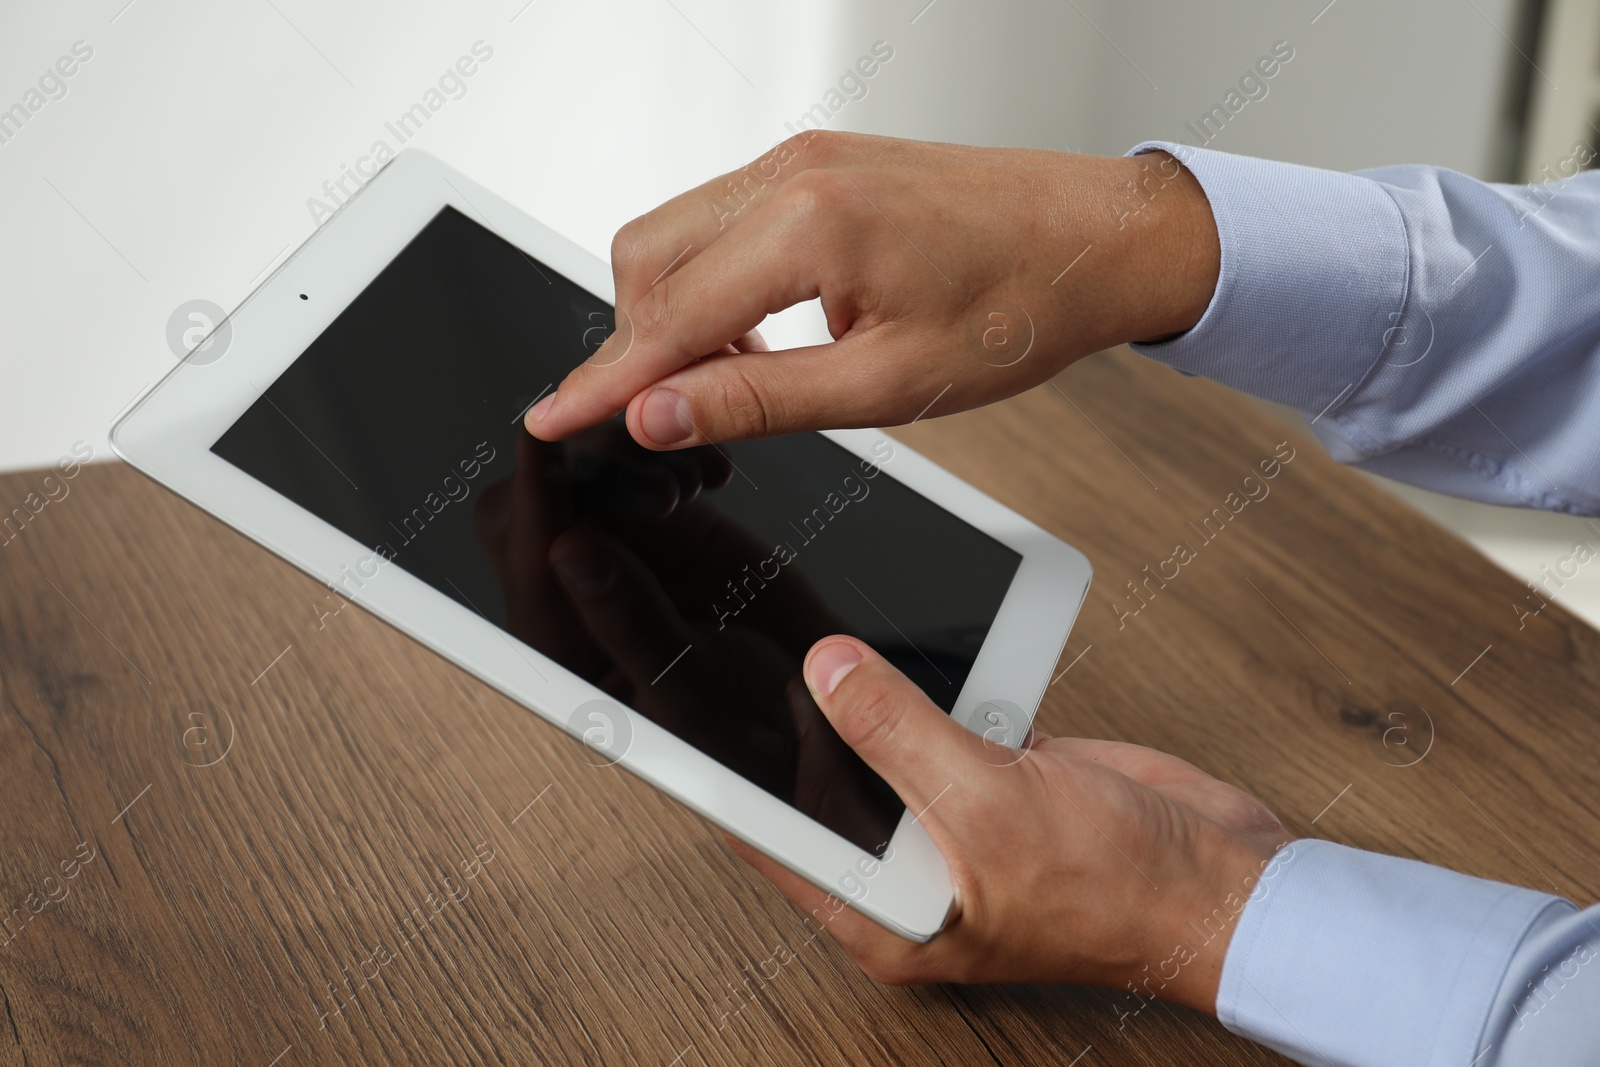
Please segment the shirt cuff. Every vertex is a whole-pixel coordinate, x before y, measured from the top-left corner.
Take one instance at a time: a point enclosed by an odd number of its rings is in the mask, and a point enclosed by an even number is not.
[[[1484,1057],[1479,1067],[1548,1067],[1593,1063],[1595,1050],[1600,1050],[1600,990],[1596,989],[1592,970],[1584,972],[1600,955],[1600,906],[1580,913],[1575,909],[1553,909],[1543,914],[1525,938],[1512,961],[1483,1039]]]
[[[1351,1067],[1455,1067],[1472,1062],[1507,968],[1525,934],[1548,909],[1570,907],[1557,897],[1408,860],[1310,839],[1287,845],[1263,874],[1239,919],[1224,964],[1217,1000],[1217,1017],[1230,1030],[1303,1062]]]
[[[1147,140],[1127,152],[1131,156],[1159,149],[1171,153],[1196,177],[1208,199],[1217,226],[1221,253],[1218,283],[1210,305],[1195,327],[1169,341],[1130,347],[1187,374],[1202,375],[1247,393],[1285,404],[1317,417],[1354,394],[1380,360],[1402,318],[1407,290],[1409,248],[1403,216],[1391,197],[1371,179],[1297,165],[1233,155],[1171,142]]]

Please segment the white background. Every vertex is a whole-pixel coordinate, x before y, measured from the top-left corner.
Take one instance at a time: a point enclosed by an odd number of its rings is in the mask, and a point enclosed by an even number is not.
[[[1347,170],[1402,161],[1436,163],[1492,179],[1508,177],[1505,90],[1526,62],[1507,38],[1515,35],[1515,0],[1217,0],[1207,3],[1105,0],[831,0],[758,3],[718,0],[487,0],[430,4],[419,0],[242,0],[225,4],[178,0],[8,0],[0,11],[0,109],[14,103],[78,40],[94,48],[61,99],[49,101],[0,152],[0,469],[46,466],[86,439],[103,458],[110,422],[175,360],[165,341],[169,316],[196,297],[231,309],[315,227],[307,202],[380,139],[399,147],[386,127],[480,39],[494,54],[413,140],[603,257],[619,225],[673,194],[762,154],[879,39],[896,53],[831,126],[908,137],[1118,153],[1147,136],[1194,140],[1181,125],[1207,111],[1276,40],[1292,44],[1296,56],[1211,147]],[[1453,508],[1445,517],[1515,569],[1529,572],[1563,554],[1570,527],[1538,518],[1509,517]],[[778,342],[820,337],[815,317],[801,312],[767,331]]]

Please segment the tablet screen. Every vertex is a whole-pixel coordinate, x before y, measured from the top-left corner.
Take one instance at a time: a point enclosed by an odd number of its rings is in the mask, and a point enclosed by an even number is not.
[[[866,460],[815,433],[657,454],[632,443],[619,418],[559,444],[541,443],[522,428],[522,412],[597,348],[614,325],[611,307],[452,207],[445,207],[216,442],[212,452],[865,850],[882,855],[904,809],[898,798],[834,734],[800,681],[803,656],[814,641],[836,632],[858,636],[887,656],[948,713],[954,704],[1020,563],[1020,555],[892,478],[897,445],[885,437]]]

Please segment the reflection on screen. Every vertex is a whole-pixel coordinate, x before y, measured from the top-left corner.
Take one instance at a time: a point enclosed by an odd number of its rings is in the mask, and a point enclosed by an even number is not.
[[[890,659],[950,712],[1021,560],[1017,554],[893,479],[895,444],[885,438],[865,460],[815,433],[657,454],[632,443],[618,418],[559,444],[543,444],[521,429],[521,413],[596,348],[613,327],[612,308],[454,209],[446,207],[213,445],[216,454],[865,850],[882,855],[904,808],[890,789],[841,743],[806,692],[799,669],[810,644],[832,633],[858,635]]]

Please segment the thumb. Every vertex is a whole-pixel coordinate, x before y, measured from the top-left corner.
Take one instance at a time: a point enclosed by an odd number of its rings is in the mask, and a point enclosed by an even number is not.
[[[919,816],[950,788],[969,776],[981,760],[974,748],[979,739],[948,716],[894,666],[859,640],[843,636],[825,638],[812,648],[803,667],[809,690],[840,738],[889,784],[912,812]]]
[[[658,450],[691,447],[713,442],[769,437],[815,429],[900,424],[913,420],[935,397],[941,387],[925,374],[926,383],[907,387],[885,385],[884,369],[895,365],[902,350],[883,337],[862,332],[826,344],[768,352],[724,353],[701,359],[660,379],[634,396],[625,408],[628,429],[639,445]]]

